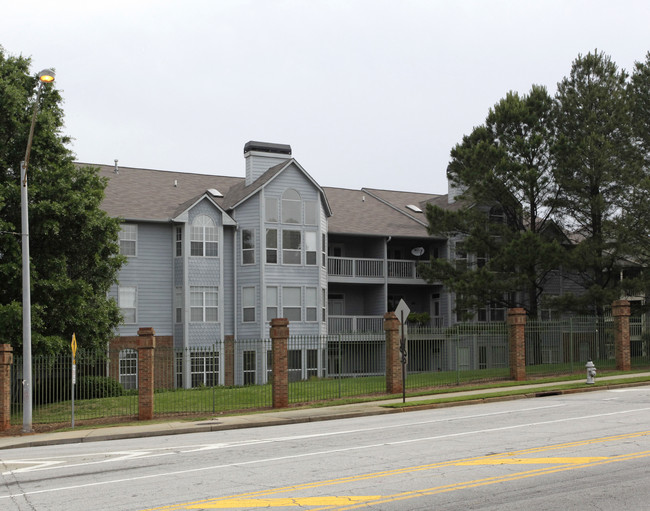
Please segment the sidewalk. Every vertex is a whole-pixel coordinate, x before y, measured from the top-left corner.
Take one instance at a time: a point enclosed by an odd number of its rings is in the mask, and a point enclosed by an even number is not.
[[[562,385],[580,383],[579,379],[570,381],[513,386],[412,397],[407,398],[407,403],[415,404],[419,401],[429,401],[433,399],[449,399],[474,396],[476,399],[401,408],[386,408],[387,404],[401,403],[402,399],[395,399],[316,408],[289,409],[236,416],[227,416],[193,422],[172,422],[150,423],[139,425],[117,426],[93,429],[80,429],[53,433],[31,434],[9,437],[0,437],[0,449],[99,441],[225,430],[348,418],[393,413],[431,408],[473,404],[495,400],[504,400],[537,397],[544,394],[545,389]],[[604,390],[615,387],[644,386],[650,385],[650,373],[632,373],[620,375],[598,378],[598,382],[611,382],[608,386],[591,387],[585,384],[583,388],[552,391],[557,394]],[[502,393],[510,390],[515,391],[530,390],[530,393],[494,398],[484,398],[485,394]],[[633,378],[641,377],[648,378],[647,382],[617,384],[617,380]]]

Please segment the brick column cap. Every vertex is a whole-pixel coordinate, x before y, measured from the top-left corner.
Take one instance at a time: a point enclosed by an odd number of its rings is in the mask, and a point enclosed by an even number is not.
[[[631,312],[630,307],[630,302],[627,300],[617,300],[612,303],[612,312],[613,316],[630,316]]]
[[[137,335],[140,336],[155,336],[155,332],[153,328],[154,327],[142,327],[138,329],[138,331]]]
[[[383,317],[384,319],[384,323],[383,327],[384,331],[388,331],[399,330],[399,326],[400,322],[396,315],[394,311],[390,311],[385,313]]]
[[[13,362],[13,347],[9,344],[0,344],[0,365],[11,365]]]

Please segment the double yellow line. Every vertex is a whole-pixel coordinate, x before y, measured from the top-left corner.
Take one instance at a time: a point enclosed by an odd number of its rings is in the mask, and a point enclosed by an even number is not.
[[[184,503],[175,505],[152,508],[145,511],[164,511],[210,509],[229,509],[263,507],[315,506],[319,511],[332,509],[349,510],[367,506],[404,500],[534,477],[582,468],[632,460],[650,456],[650,450],[621,455],[605,457],[549,457],[537,458],[529,456],[541,453],[614,442],[648,436],[650,431],[638,432],[532,448],[504,453],[395,469],[282,487],[230,496]],[[528,465],[551,465],[550,466],[504,475],[456,483],[389,495],[302,497],[271,497],[276,495],[287,494],[294,495],[308,490],[341,485],[452,466],[487,465]]]

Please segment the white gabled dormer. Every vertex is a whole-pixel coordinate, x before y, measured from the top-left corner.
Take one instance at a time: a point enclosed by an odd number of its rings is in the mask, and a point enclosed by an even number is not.
[[[244,147],[244,153],[246,169],[246,174],[245,185],[248,186],[263,174],[270,168],[278,164],[291,158],[291,149],[290,145],[252,141],[248,141]]]

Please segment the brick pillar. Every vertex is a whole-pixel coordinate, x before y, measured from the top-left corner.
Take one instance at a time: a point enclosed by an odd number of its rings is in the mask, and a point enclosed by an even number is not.
[[[516,381],[526,380],[525,338],[526,313],[524,308],[512,308],[508,310],[507,323],[508,327],[509,357],[510,377]]]
[[[224,386],[235,386],[235,340],[233,335],[226,335],[224,341]]]
[[[612,303],[612,314],[614,318],[614,336],[615,346],[616,370],[627,371],[631,370],[630,339],[630,333],[629,320],[631,312],[629,300],[618,300]]]
[[[9,344],[1,344],[0,347],[0,431],[7,431],[10,427],[11,403],[11,366],[13,362],[13,347]]]
[[[154,411],[154,362],[155,340],[155,333],[154,329],[150,327],[138,329],[137,349],[138,351],[138,396],[139,420],[149,420],[153,419]]]
[[[271,321],[270,335],[272,340],[272,402],[273,408],[287,408],[289,403],[288,388],[288,344],[289,330],[288,326],[289,322],[287,318],[276,318]]]
[[[384,327],[386,342],[386,392],[390,394],[403,393],[402,368],[400,348],[399,321],[394,312],[387,312],[384,316]]]

